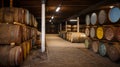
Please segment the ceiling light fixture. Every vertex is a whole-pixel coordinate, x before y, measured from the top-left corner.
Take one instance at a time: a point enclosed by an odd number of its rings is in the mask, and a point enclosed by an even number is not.
[[[56,10],[57,13],[60,9],[60,6],[58,6]]]
[[[74,22],[78,20],[75,19],[71,19],[68,21]]]
[[[110,8],[113,8],[115,6],[110,6]]]
[[[49,20],[49,22],[52,22],[52,20]]]
[[[52,16],[51,19],[54,19],[54,16]]]

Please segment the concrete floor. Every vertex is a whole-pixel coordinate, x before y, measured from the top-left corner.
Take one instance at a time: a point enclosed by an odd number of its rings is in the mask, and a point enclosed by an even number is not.
[[[45,59],[44,55],[43,57],[45,60],[43,61],[37,59],[37,61],[30,60],[29,57],[21,67],[120,67],[120,63],[115,63],[110,60],[108,59],[110,58],[104,57],[103,57],[98,54],[93,53],[92,51],[84,48],[84,44],[82,43],[71,43],[62,39],[63,38],[58,37],[58,35],[52,34],[48,34],[46,35],[47,43],[47,58]],[[34,55],[40,55],[38,54],[34,52]],[[28,61],[29,63],[29,64],[27,63]]]

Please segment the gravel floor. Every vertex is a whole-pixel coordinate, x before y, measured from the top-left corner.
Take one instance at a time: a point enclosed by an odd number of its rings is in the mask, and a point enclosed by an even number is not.
[[[89,50],[84,48],[84,44],[82,43],[71,43],[62,39],[57,36],[59,35],[48,34],[46,35],[47,43],[47,51],[46,53],[42,53],[41,54],[40,49],[34,50],[32,50],[30,55],[20,67],[120,67],[120,63],[115,63],[110,60],[108,60],[110,59],[106,57],[102,57],[98,54],[96,54]]]

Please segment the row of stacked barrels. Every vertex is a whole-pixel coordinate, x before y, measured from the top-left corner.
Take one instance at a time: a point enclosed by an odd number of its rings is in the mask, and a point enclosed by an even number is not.
[[[66,35],[66,40],[71,42],[74,43],[84,43],[85,39],[87,38],[85,34],[86,33],[76,32],[67,32]]]
[[[77,32],[77,25],[69,25],[71,24],[65,26],[67,27],[67,32]],[[86,25],[80,25],[79,30],[80,32],[84,32],[84,26]]]
[[[78,32],[71,32],[61,31],[60,33],[59,31],[59,36],[64,39],[73,43],[84,43],[84,42],[87,37],[85,34],[86,33]]]
[[[14,24],[19,23],[24,24],[28,26],[35,27],[37,27],[37,23],[38,24],[36,19],[35,19],[34,15],[31,14],[27,9],[21,8],[14,8],[16,7],[9,8],[5,7],[7,8],[0,8],[0,23],[5,23]]]
[[[31,48],[32,50],[32,45],[34,45],[36,41],[37,33],[37,28],[36,30],[37,24],[37,22],[34,17],[31,18],[27,15],[31,15],[32,16],[29,12],[28,14],[28,10],[20,8],[1,8],[0,11],[0,60],[1,58],[0,63],[0,67],[2,67],[17,66],[21,64],[27,57],[29,55]],[[33,19],[34,18],[34,21]]]
[[[67,32],[77,32],[77,25],[66,25],[67,29]]]
[[[85,30],[86,36],[90,37],[85,40],[85,44],[86,48],[90,48],[91,49],[96,53],[98,53],[102,56],[107,56],[113,61],[120,61],[120,42],[119,44],[120,40],[120,27],[119,23],[120,19],[120,8],[118,7],[114,7],[112,8],[99,10],[101,11],[97,12],[99,11],[95,12],[94,11],[91,15],[91,18],[89,13],[88,15],[87,13],[86,18],[86,28]]]

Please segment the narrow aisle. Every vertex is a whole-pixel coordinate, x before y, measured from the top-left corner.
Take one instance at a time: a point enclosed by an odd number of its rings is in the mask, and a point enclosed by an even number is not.
[[[58,37],[58,35],[48,34],[46,35],[47,47],[47,55],[45,51],[45,53],[41,53],[40,50],[41,49],[36,50],[32,50],[32,53],[31,51],[30,55],[21,66],[22,67],[120,67],[120,63],[118,64],[119,63],[114,63],[109,59],[105,57],[103,57],[98,54],[93,53],[92,51],[85,48],[84,49],[84,44],[82,43],[71,43],[62,39],[63,38]]]
[[[84,48],[84,44],[76,43],[71,43],[62,39],[57,35],[53,34],[55,35],[51,34],[47,34],[46,37],[47,41],[48,61],[44,62],[39,65],[42,67],[120,67],[120,64],[112,63],[108,58],[104,58],[100,56],[98,54],[94,54],[91,50],[90,52],[89,50]]]

